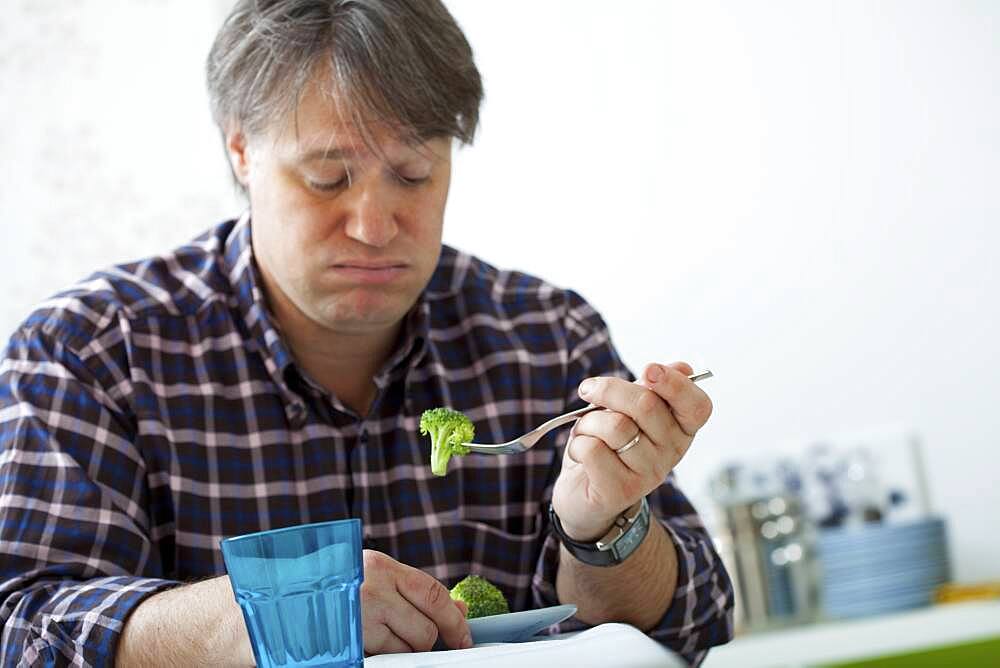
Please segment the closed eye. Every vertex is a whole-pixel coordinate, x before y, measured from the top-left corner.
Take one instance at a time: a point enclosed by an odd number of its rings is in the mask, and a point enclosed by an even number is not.
[[[408,177],[397,172],[394,174],[397,180],[404,185],[412,187],[418,186],[426,182],[430,179],[430,176],[414,177]]]
[[[348,185],[349,180],[345,177],[335,182],[321,182],[307,181],[309,187],[317,191],[328,192],[334,191],[340,189],[346,185]]]

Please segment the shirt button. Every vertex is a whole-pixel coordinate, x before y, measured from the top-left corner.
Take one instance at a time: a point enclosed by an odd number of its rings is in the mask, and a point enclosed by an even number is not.
[[[298,402],[287,407],[286,414],[290,424],[294,428],[299,428],[303,426],[305,422],[306,414],[305,407]]]

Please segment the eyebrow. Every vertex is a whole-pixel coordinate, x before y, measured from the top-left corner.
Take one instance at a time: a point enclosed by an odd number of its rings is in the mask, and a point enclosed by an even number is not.
[[[353,156],[354,152],[348,149],[336,148],[328,148],[314,150],[307,153],[298,160],[302,163],[320,160],[343,160],[344,158]]]
[[[356,157],[357,152],[350,148],[330,147],[328,148],[311,150],[300,157],[297,161],[300,164],[316,161],[324,160],[343,161],[347,159]],[[428,155],[422,152],[420,147],[424,144],[407,144],[409,148],[416,151],[420,156],[434,161],[439,157],[432,151]]]

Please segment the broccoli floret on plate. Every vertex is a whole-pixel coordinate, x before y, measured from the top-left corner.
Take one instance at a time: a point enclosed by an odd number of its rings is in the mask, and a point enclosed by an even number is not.
[[[468,607],[467,619],[470,619],[505,613],[509,613],[509,606],[503,594],[498,588],[482,577],[475,575],[469,575],[454,586],[450,593],[452,599],[465,602]]]
[[[436,408],[423,412],[420,421],[420,432],[424,435],[430,434],[431,440],[431,468],[434,475],[442,476],[446,474],[448,461],[454,455],[468,455],[469,449],[463,444],[472,441],[474,434],[474,425],[463,413],[447,408]]]

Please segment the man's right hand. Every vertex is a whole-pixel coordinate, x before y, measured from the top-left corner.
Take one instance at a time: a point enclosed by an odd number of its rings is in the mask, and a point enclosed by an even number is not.
[[[448,590],[440,581],[417,569],[399,562],[383,553],[372,550],[363,550],[364,581],[361,587],[361,604],[363,631],[366,655],[416,651],[428,651],[433,647],[439,635],[448,647],[458,649],[472,646],[470,631],[465,617],[467,610],[465,604],[451,599]]]

